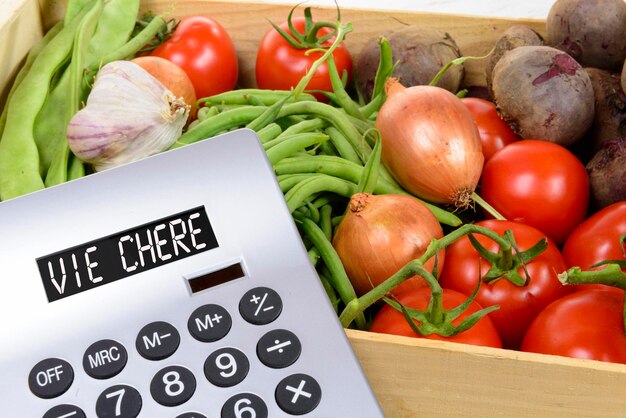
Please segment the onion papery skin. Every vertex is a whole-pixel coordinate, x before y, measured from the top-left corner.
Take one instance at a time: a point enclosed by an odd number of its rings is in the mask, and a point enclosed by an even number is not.
[[[469,111],[460,99],[448,91],[438,87],[428,86],[416,86],[405,88],[396,80],[390,79],[386,85],[388,97],[380,110],[376,120],[376,127],[382,135],[382,160],[400,185],[414,195],[433,203],[448,204],[463,208],[471,204],[470,197],[475,190],[479,180],[484,162],[479,131]]]
[[[410,261],[423,255],[432,239],[440,239],[443,235],[442,227],[428,208],[412,196],[396,194],[373,195],[368,193],[357,193],[351,197],[347,211],[335,232],[332,243],[358,296],[364,294],[393,275]],[[426,287],[427,283],[420,276],[413,276],[392,290],[394,294],[407,290]],[[438,251],[438,275],[443,268],[445,257],[445,249]],[[434,257],[425,263],[425,267],[431,272],[434,267]]]

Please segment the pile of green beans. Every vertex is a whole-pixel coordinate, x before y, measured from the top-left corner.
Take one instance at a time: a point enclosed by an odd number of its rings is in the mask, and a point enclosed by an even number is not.
[[[358,192],[408,194],[394,179],[380,162],[380,146],[374,124],[377,111],[384,101],[384,93],[380,87],[372,102],[366,103],[351,99],[330,55],[327,59],[334,92],[327,94],[328,102],[317,101],[314,96],[305,93],[297,95],[292,91],[274,91],[255,89],[236,90],[201,99],[197,118],[172,148],[178,147],[244,127],[255,130],[273,168],[289,209],[298,227],[312,262],[333,305],[338,312],[356,298],[355,292],[332,243],[333,232],[345,213],[350,197]],[[422,202],[431,209],[440,223],[455,227],[461,224],[460,219],[453,214],[427,202]],[[361,314],[355,318],[354,325],[359,328],[366,328],[366,318]],[[389,50],[382,46],[380,54],[388,54],[381,66],[390,65]],[[386,79],[391,71],[379,67],[380,77]]]
[[[0,200],[6,200],[86,175],[83,161],[74,157],[69,149],[66,134],[68,122],[85,102],[94,76],[102,65],[115,60],[129,58],[151,41],[158,32],[165,30],[166,22],[157,16],[141,31],[133,36],[139,10],[140,0],[67,0],[65,16],[30,51],[25,63],[13,83],[0,119]]]

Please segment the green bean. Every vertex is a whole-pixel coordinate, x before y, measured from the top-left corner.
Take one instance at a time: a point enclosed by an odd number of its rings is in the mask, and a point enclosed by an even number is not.
[[[227,110],[206,119],[202,121],[192,129],[187,131],[182,135],[178,139],[171,149],[177,148],[204,139],[214,136],[220,132],[229,129],[243,126],[262,114],[266,108],[258,106],[243,106]]]
[[[280,136],[286,136],[298,133],[316,131],[324,127],[328,124],[321,119],[315,118],[313,119],[306,119],[293,124],[286,128]]]
[[[343,112],[325,103],[304,101],[285,104],[279,113],[279,117],[293,115],[300,115],[305,114],[323,119],[330,123],[338,129],[350,143],[359,157],[364,164],[372,150],[367,143],[363,141],[358,131]]]
[[[75,36],[70,65],[63,75],[56,90],[62,97],[57,96],[58,103],[54,100],[46,102],[60,105],[64,117],[57,119],[53,113],[58,111],[45,104],[37,119],[42,120],[42,115],[55,121],[51,123],[57,127],[52,127],[58,136],[52,136],[52,132],[44,132],[43,135],[48,135],[48,142],[54,149],[48,170],[45,177],[45,183],[47,187],[67,181],[70,150],[66,137],[67,126],[73,115],[80,109],[80,103],[87,94],[83,87],[83,72],[88,54],[88,49],[99,19],[103,11],[104,5],[104,0],[97,0],[87,14],[83,18]],[[40,133],[46,126],[38,128]],[[44,149],[50,149],[47,145]],[[78,164],[79,160],[73,163]],[[41,140],[37,142],[41,144]]]
[[[206,119],[219,113],[219,109],[215,106],[205,106],[199,108],[196,115],[196,121],[200,122]],[[191,125],[190,127],[187,129],[191,129]]]
[[[270,123],[272,123],[277,117],[280,110],[284,104],[292,96],[286,96],[280,100],[270,106],[266,108],[264,112],[256,118],[249,122],[246,127],[255,131],[257,131],[263,128]]]
[[[238,89],[229,91],[208,97],[202,98],[198,100],[198,104],[204,103],[225,104],[245,105],[249,104],[249,98],[253,97],[264,105],[269,106],[286,97],[291,96],[291,91],[285,90],[246,89]],[[315,96],[304,92],[297,100],[312,101],[316,101]],[[291,97],[287,100],[294,101],[294,97]]]
[[[62,21],[59,21],[45,34],[43,38],[32,47],[29,52],[24,63],[18,72],[12,84],[6,99],[5,103],[8,104],[15,90],[29,71],[32,66],[33,62],[42,50],[49,42],[63,27]],[[8,106],[4,106],[1,114],[0,115],[0,136],[1,138],[6,121]]]
[[[361,164],[361,159],[352,146],[345,137],[338,129],[333,126],[331,126],[325,129],[325,133],[330,137],[330,140],[339,155],[346,160],[351,162]]]
[[[282,159],[292,155],[296,152],[311,146],[319,144],[330,139],[327,135],[320,133],[301,133],[299,134],[295,134],[286,140],[283,138],[281,142],[274,145],[267,149],[266,151],[267,156],[272,166]]]
[[[348,114],[359,119],[365,119],[358,106],[347,93],[344,87],[344,83],[340,77],[332,54],[327,58],[327,66],[333,91],[333,98],[336,104],[337,104]]]
[[[319,173],[340,178],[351,182],[357,185],[364,171],[364,167],[346,160],[340,157],[324,155],[315,155],[317,156],[299,157],[291,157],[283,159],[274,166],[274,171],[278,175],[301,173]],[[408,194],[407,192],[382,178],[379,178],[374,193],[379,194]]]
[[[65,7],[64,21],[64,25],[68,25],[72,20],[89,6],[90,7],[94,0],[68,0]]]
[[[319,272],[318,271],[318,275],[323,287],[326,292],[328,298],[336,314],[339,314],[339,304],[340,300],[326,276]],[[319,260],[319,251],[316,251],[317,257]]]
[[[352,285],[337,253],[318,225],[310,219],[302,216],[297,216],[296,219],[300,228],[307,237],[319,251],[322,259],[330,274],[328,278],[332,286],[337,292],[345,305],[356,298],[356,294]],[[365,317],[363,315],[355,319],[357,327],[361,329],[365,329],[366,325]]]
[[[331,141],[326,141],[320,145],[320,150],[323,155],[336,156],[340,155],[339,154],[339,153]]]
[[[364,168],[360,179],[357,185],[357,191],[363,193],[373,193],[378,183],[379,173],[381,165],[380,161],[381,157],[381,142],[379,139],[375,145],[373,151],[368,160]]]
[[[320,214],[320,221],[318,222],[321,230],[325,233],[324,234],[329,241],[331,240],[333,235],[332,231],[333,231],[331,220],[332,211],[332,207],[330,204],[326,204],[319,209]]]
[[[321,192],[331,192],[345,197],[349,199],[356,191],[356,186],[354,183],[335,177],[322,174],[317,174],[301,181],[290,189],[285,195],[285,199],[288,207],[291,213],[302,205],[313,196]]]
[[[283,132],[281,127],[277,123],[273,122],[263,128],[257,131],[257,134],[261,143],[266,143],[274,139],[278,136]]]
[[[305,179],[312,176],[311,174],[284,174],[286,175],[277,176],[277,180],[283,194],[289,191],[291,188]]]
[[[163,28],[167,26],[167,24],[163,18],[159,16],[155,16],[146,27],[122,46],[104,56],[99,57],[99,61],[90,63],[85,72],[87,76],[92,76],[96,74],[99,68],[110,62],[129,58],[133,56],[152,40],[155,35]]]
[[[16,89],[8,105],[7,120],[0,144],[0,199],[5,200],[44,188],[44,183],[40,173],[39,155],[33,133],[36,115],[42,107],[48,92],[51,79],[56,72],[69,58],[75,33],[83,17],[90,10],[84,9],[48,43],[33,62],[31,69]]]

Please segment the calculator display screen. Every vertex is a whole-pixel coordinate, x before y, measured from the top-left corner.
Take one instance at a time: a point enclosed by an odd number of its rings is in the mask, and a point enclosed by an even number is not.
[[[218,247],[217,240],[205,209],[201,206],[116,233],[41,257],[36,260],[47,296],[50,302],[70,296],[151,269]]]

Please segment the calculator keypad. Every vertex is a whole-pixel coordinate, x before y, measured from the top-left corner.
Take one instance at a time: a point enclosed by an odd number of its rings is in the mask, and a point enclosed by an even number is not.
[[[274,369],[284,369],[296,363],[302,352],[301,342],[294,332],[284,329],[271,329],[261,336],[252,350],[246,353],[239,348],[228,346],[212,348],[204,362],[203,370],[206,381],[215,386],[225,388],[234,387],[245,380],[250,370],[250,355],[255,356],[265,366]],[[275,386],[274,399],[263,399],[254,393],[240,392],[230,397],[221,407],[221,418],[235,418],[245,416],[263,418],[269,416],[267,402],[275,402],[284,412],[294,415],[304,415],[315,409],[320,402],[322,394],[320,386],[314,378],[306,374],[296,373],[286,377]],[[193,397],[197,387],[196,375],[191,370],[181,365],[164,365],[152,378],[149,385],[150,395],[155,402],[166,407],[183,405]],[[85,373],[95,379],[109,379],[119,374],[127,364],[128,354],[123,344],[111,339],[102,339],[93,343],[85,350],[82,361]],[[181,342],[181,337],[176,327],[166,321],[156,321],[143,326],[136,336],[135,347],[138,353],[147,360],[156,361],[167,359],[177,351]],[[38,363],[30,372],[29,383],[31,390],[35,395],[46,399],[60,396],[70,387],[74,379],[73,369],[67,361],[56,358],[48,358]],[[219,341],[230,332],[233,322],[229,312],[222,306],[215,304],[205,304],[195,309],[187,319],[188,332],[195,340],[206,343]],[[105,389],[97,398],[95,407],[97,418],[136,418],[141,411],[144,400],[138,389],[126,384],[116,384]],[[283,307],[281,298],[275,290],[265,287],[256,287],[245,293],[239,301],[239,313],[247,323],[262,326],[274,322],[281,314]],[[52,407],[43,418],[56,418],[68,416],[79,418],[86,416],[79,407],[67,404]],[[185,412],[175,418],[206,418],[199,412]]]

